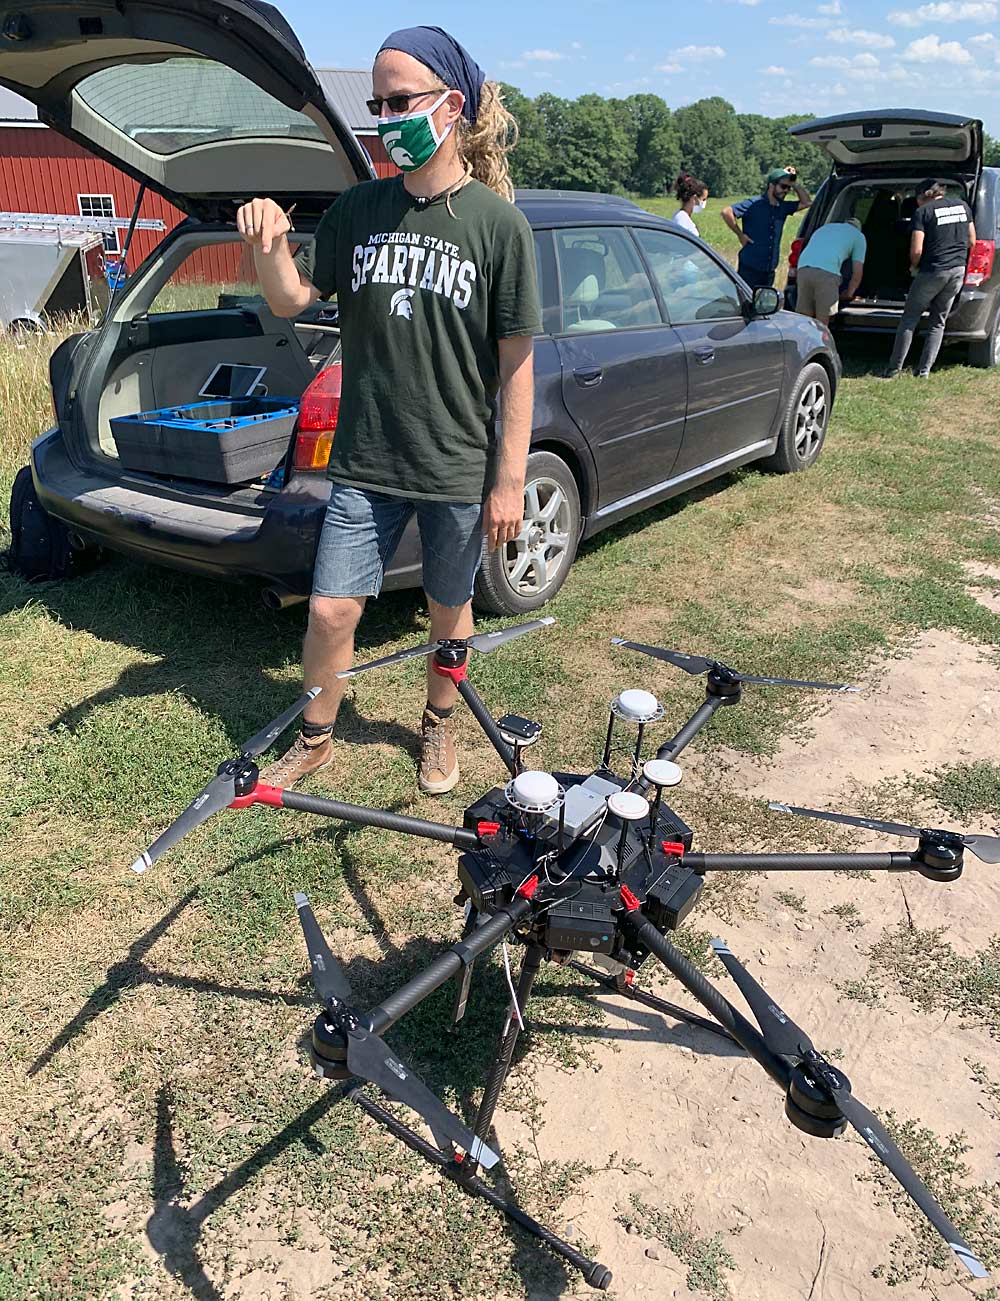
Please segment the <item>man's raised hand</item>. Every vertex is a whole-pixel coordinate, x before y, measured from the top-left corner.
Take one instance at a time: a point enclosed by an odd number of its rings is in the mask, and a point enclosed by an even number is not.
[[[239,208],[237,214],[237,227],[244,241],[253,247],[259,247],[264,256],[270,254],[273,243],[289,232],[292,228],[288,214],[271,198],[255,198]]]

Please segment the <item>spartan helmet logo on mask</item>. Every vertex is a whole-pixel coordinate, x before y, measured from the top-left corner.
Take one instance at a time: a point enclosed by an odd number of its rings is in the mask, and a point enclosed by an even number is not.
[[[398,316],[408,319],[412,319],[412,309],[411,300],[414,296],[415,291],[411,289],[402,289],[395,292],[392,297],[390,307],[390,316]]]

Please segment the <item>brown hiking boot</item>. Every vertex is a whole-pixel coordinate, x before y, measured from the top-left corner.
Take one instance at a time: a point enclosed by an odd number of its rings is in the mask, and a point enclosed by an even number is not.
[[[420,789],[427,794],[443,794],[453,789],[461,776],[453,742],[448,732],[447,720],[439,718],[429,710],[425,710],[421,721],[421,754],[418,780]]]
[[[333,759],[332,735],[327,734],[314,739],[307,739],[300,734],[291,747],[281,758],[260,772],[259,779],[261,783],[283,788],[290,788],[307,775],[329,767]]]

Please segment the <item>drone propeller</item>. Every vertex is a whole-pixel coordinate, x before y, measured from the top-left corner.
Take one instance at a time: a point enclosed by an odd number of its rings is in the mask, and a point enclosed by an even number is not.
[[[295,901],[309,954],[313,983],[319,998],[346,1038],[348,1068],[352,1074],[375,1085],[391,1097],[411,1108],[426,1121],[440,1148],[452,1144],[464,1150],[478,1164],[489,1170],[498,1162],[500,1157],[460,1121],[388,1047],[382,1039],[365,1028],[358,1017],[347,1005],[351,990],[345,973],[329,948],[305,894],[296,892]]]
[[[744,674],[732,669],[718,661],[706,657],[655,647],[614,637],[611,644],[636,651],[673,665],[692,675],[698,675],[716,670],[724,671],[740,682],[764,685],[787,686],[801,688],[828,690],[844,693],[857,693],[859,688],[841,684],[776,677],[769,677]]]
[[[873,1113],[853,1096],[849,1081],[816,1051],[810,1039],[772,999],[735,957],[723,941],[713,938],[711,946],[739,988],[758,1021],[765,1043],[774,1053],[793,1059],[814,1083],[827,1093],[840,1112],[895,1178],[971,1274],[978,1278],[988,1277],[988,1272],[917,1175],[882,1124]]]
[[[352,998],[353,992],[342,966],[332,953],[305,894],[296,892],[294,897],[309,956],[313,985],[321,1001],[325,1006],[332,999],[345,1004]]]
[[[955,837],[981,861],[992,864],[1000,864],[1000,837],[976,833],[967,834],[928,828],[923,829],[904,824],[863,818],[855,816],[792,806],[778,802],[770,802],[768,806],[771,810],[809,817],[867,829],[885,834],[911,838],[923,838],[930,832],[938,832],[949,837]]]
[[[265,728],[246,741],[235,758],[221,765],[217,773],[188,806],[131,866],[133,871],[141,875],[164,853],[178,843],[183,837],[229,805],[236,796],[235,789],[236,776],[243,760],[251,760],[263,753],[320,692],[318,687],[309,690]]]
[[[549,616],[490,633],[476,634],[466,639],[462,639],[467,647],[480,653],[488,654],[507,642],[523,635],[554,623],[554,617]],[[447,643],[435,640],[340,672],[336,676],[342,679],[352,677],[364,672],[432,654]]]

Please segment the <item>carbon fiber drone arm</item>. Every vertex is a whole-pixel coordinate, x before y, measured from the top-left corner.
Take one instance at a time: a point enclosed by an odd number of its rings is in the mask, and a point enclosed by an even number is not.
[[[901,852],[881,853],[733,853],[687,853],[684,858],[684,864],[700,874],[708,872],[783,871],[848,871],[857,870],[898,872],[919,871],[919,866],[914,855]]]

